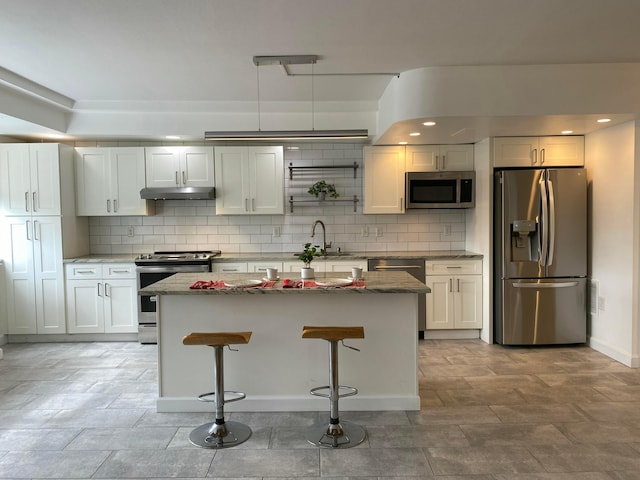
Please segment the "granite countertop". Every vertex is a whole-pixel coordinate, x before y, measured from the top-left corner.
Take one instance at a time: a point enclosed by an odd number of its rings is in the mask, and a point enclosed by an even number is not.
[[[482,259],[483,255],[473,252],[461,250],[444,250],[442,251],[400,251],[378,252],[367,252],[349,251],[338,255],[332,252],[326,257],[316,257],[315,261],[329,261],[342,260],[347,261],[351,259],[357,260],[370,259],[401,258],[420,258],[433,260],[436,259],[454,259],[458,258],[475,259]],[[212,260],[215,262],[250,261],[297,261],[297,257],[293,252],[277,253],[262,252],[264,253],[223,253]]]
[[[444,250],[440,251],[401,251],[379,252],[345,252],[338,256],[333,252],[326,257],[317,257],[314,261],[318,262],[342,260],[340,261],[394,258],[403,258],[432,260],[441,259],[481,259],[484,255],[473,252],[462,250]],[[292,252],[266,252],[262,253],[223,253],[219,256],[213,258],[213,262],[223,262],[254,261],[258,262],[279,261],[298,261],[297,256]],[[133,263],[139,254],[123,254],[105,255],[91,254],[86,256],[64,259],[64,263]]]
[[[341,288],[283,288],[283,279],[299,280],[298,276],[281,276],[281,280],[277,281],[272,288],[240,288],[218,289],[189,289],[190,285],[198,281],[224,280],[231,282],[239,280],[260,280],[260,275],[243,273],[239,274],[224,274],[203,272],[205,273],[178,273],[144,288],[138,292],[148,295],[224,295],[269,294],[372,294],[408,293],[423,294],[432,292],[425,284],[405,272],[364,272],[363,277],[366,288],[345,287]],[[315,280],[320,281],[327,278],[343,278],[340,274],[332,273],[316,273]]]

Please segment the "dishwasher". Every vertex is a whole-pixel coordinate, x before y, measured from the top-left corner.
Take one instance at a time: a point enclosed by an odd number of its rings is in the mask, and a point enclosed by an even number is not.
[[[403,271],[408,273],[417,279],[424,283],[425,279],[425,263],[424,259],[414,258],[376,258],[368,260],[368,271]],[[419,295],[418,314],[418,330],[419,338],[424,338],[424,331],[426,328],[426,294]]]

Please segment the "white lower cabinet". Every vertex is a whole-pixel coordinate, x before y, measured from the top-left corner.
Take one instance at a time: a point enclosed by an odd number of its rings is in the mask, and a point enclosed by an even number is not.
[[[427,330],[445,329],[477,329],[482,328],[482,260],[435,260],[426,262],[426,285],[431,289],[431,293],[426,295],[426,324]]]
[[[137,332],[137,288],[134,264],[120,264],[75,263],[66,265],[67,309],[68,333],[132,333]]]
[[[6,295],[9,334],[54,334],[65,333],[64,283],[62,235],[61,230],[61,216],[33,216],[31,217],[10,217],[0,218],[0,256],[4,257],[5,269]]]

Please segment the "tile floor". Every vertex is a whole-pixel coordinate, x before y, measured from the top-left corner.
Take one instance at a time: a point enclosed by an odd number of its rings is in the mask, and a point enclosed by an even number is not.
[[[194,426],[210,421],[208,413],[163,414],[155,413],[156,347],[134,343],[4,344],[4,359],[0,361],[0,478],[120,479],[125,478],[306,478],[333,477],[366,480],[377,478],[499,480],[621,480],[640,479],[640,369],[630,369],[586,347],[558,348],[507,348],[474,340],[439,341],[427,340],[420,343],[420,391],[423,405],[419,412],[345,412],[341,417],[365,425],[370,436],[360,447],[336,451],[316,448],[304,442],[306,428],[327,415],[314,412],[276,413],[234,413],[228,417],[249,424],[255,432],[250,440],[237,448],[217,451],[191,447],[187,435]]]

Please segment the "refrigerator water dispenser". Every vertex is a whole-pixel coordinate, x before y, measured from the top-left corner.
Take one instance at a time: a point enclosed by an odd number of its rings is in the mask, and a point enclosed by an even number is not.
[[[511,225],[512,232],[511,239],[511,255],[512,261],[537,261],[537,257],[538,253],[537,248],[532,249],[532,243],[537,246],[537,222],[534,220],[514,220]]]

